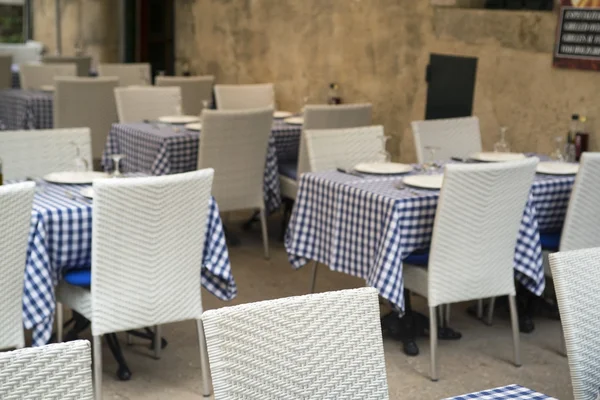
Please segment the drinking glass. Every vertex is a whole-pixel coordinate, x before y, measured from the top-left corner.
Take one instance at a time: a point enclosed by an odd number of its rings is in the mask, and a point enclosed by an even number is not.
[[[494,152],[510,152],[510,147],[507,141],[506,140],[506,133],[508,129],[507,127],[503,126],[501,127],[500,128],[500,140],[494,144]]]
[[[387,151],[387,143],[391,138],[391,136],[382,136],[379,138],[382,142],[382,147],[380,152],[379,153],[382,157],[384,161],[384,162],[388,163],[391,162],[392,157],[389,151]]]
[[[425,170],[431,172],[435,172],[438,170],[439,166],[436,162],[436,151],[440,148],[436,146],[426,146],[424,147],[427,152],[427,161],[424,166]]]
[[[555,141],[555,150],[550,154],[550,158],[555,161],[563,162],[565,161],[565,157],[563,151],[563,138],[561,137],[556,137],[554,141]]]
[[[111,156],[113,163],[114,168],[112,176],[114,178],[120,178],[123,176],[119,168],[119,165],[120,161],[126,156],[123,154],[112,154]]]
[[[308,105],[310,101],[310,97],[311,96],[307,95],[303,97],[303,105],[301,110],[301,114],[303,114],[307,105]]]
[[[70,144],[74,146],[75,150],[74,166],[74,170],[77,172],[86,172],[88,169],[88,162],[81,156],[81,152],[79,146],[74,141],[70,141]]]

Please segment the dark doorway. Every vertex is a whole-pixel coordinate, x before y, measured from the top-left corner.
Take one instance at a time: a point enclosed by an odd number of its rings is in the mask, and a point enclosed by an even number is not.
[[[449,118],[470,116],[472,111],[477,65],[477,58],[464,57],[438,54],[431,54],[429,64],[427,68],[426,79],[428,86],[425,119],[430,119]]]

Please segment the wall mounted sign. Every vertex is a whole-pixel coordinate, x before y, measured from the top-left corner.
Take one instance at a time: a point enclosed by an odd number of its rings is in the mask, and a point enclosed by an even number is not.
[[[596,70],[600,70],[600,0],[561,0],[558,23],[556,43],[553,61],[554,67]]]

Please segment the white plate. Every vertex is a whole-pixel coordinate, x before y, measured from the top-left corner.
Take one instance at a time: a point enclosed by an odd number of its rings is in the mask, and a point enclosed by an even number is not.
[[[431,189],[441,189],[443,181],[443,175],[414,175],[403,178],[403,183],[406,185],[420,188]]]
[[[374,162],[370,163],[361,163],[356,165],[353,169],[359,172],[373,174],[400,174],[407,173],[413,170],[413,167],[410,165],[398,163],[394,163],[390,162],[389,163],[381,162]]]
[[[72,172],[67,171],[63,172],[59,172],[51,173],[43,177],[44,180],[48,182],[60,184],[90,184],[96,179],[102,179],[109,178],[108,174],[101,172],[90,171],[82,172]]]
[[[174,124],[187,124],[197,122],[201,120],[198,116],[186,115],[180,115],[178,116],[163,116],[158,118],[158,121],[163,123]]]
[[[304,118],[302,117],[290,117],[284,119],[284,122],[291,125],[303,125],[304,121]]]
[[[196,123],[189,123],[184,126],[184,128],[189,130],[200,131],[202,127],[202,123],[198,122],[194,122]]]
[[[42,85],[41,87],[40,85],[40,90],[43,91],[50,92],[54,92],[55,90],[55,86],[51,85]]]
[[[558,175],[573,175],[577,174],[579,169],[579,165],[570,163],[560,162],[539,162],[536,171],[541,174]]]
[[[479,152],[471,155],[470,154],[470,158],[474,160],[486,162],[500,162],[520,160],[527,158],[523,153],[513,153],[491,152]]]
[[[282,119],[290,117],[293,115],[291,112],[283,111],[274,111],[274,115],[273,115],[275,119]]]
[[[79,193],[84,197],[91,199],[93,199],[94,195],[94,192],[93,187],[86,187],[82,189],[81,189]]]

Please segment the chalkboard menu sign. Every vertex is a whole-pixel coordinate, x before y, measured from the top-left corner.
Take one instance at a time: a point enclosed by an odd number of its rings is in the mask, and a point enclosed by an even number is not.
[[[586,0],[562,0],[562,6],[560,10],[559,22],[557,33],[556,45],[554,55],[554,67],[585,69],[600,70],[600,4],[596,5],[596,2],[586,2]]]

